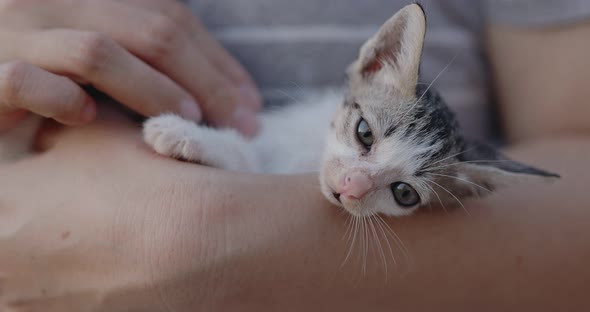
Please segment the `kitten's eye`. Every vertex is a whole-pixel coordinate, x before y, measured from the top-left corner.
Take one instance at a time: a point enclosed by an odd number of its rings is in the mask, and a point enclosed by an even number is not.
[[[357,129],[357,137],[359,141],[365,148],[370,149],[373,143],[374,138],[371,130],[368,124],[365,120],[361,118],[358,124]]]
[[[409,207],[414,206],[420,202],[420,198],[418,194],[415,189],[408,184],[403,182],[396,182],[391,185],[392,192],[396,201],[400,206],[405,207]]]

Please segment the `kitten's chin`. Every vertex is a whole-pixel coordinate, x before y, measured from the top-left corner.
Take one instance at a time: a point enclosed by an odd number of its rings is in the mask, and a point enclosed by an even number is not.
[[[332,203],[339,207],[343,208],[346,212],[347,213],[355,217],[368,217],[375,214],[372,210],[368,209],[363,209],[359,202],[357,201],[352,201],[344,199],[340,201],[333,199],[329,199],[331,203]]]
[[[361,217],[359,218],[369,217],[376,214],[376,213],[366,210],[361,210],[345,208],[347,207],[345,206],[342,207],[346,210],[346,212],[355,217]]]

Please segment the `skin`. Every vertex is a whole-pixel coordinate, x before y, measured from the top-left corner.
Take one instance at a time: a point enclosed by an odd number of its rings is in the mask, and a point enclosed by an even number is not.
[[[488,53],[492,64],[505,134],[511,142],[518,142],[562,135],[590,136],[590,90],[587,86],[590,76],[590,65],[586,52],[590,50],[590,43],[587,39],[590,34],[590,21],[585,21],[575,24],[538,30],[501,27],[492,27],[487,31],[488,43]]]
[[[519,185],[485,201],[465,203],[470,215],[461,210],[424,212],[411,217],[387,220],[407,246],[412,260],[407,261],[396,247],[397,267],[390,260],[387,281],[379,257],[371,256],[363,277],[359,258],[353,257],[340,269],[350,244],[344,239],[346,214],[326,201],[320,193],[315,175],[291,176],[266,176],[232,173],[166,159],[149,152],[141,142],[137,129],[119,122],[100,122],[84,128],[64,130],[42,140],[53,147],[38,157],[0,168],[1,227],[0,238],[1,307],[19,308],[29,311],[122,311],[127,310],[156,311],[250,311],[286,309],[298,311],[312,307],[354,312],[370,305],[374,311],[411,310],[469,311],[485,305],[496,310],[533,310],[578,309],[586,302],[586,283],[590,276],[586,268],[590,255],[587,239],[590,230],[587,225],[589,199],[584,185],[590,175],[590,169],[585,164],[590,153],[590,144],[587,140],[562,138],[513,147],[508,154],[559,171],[565,176],[558,184]]]
[[[42,0],[20,1],[0,1],[0,42],[7,43],[0,50],[0,131],[10,128],[25,116],[27,111],[51,118],[68,125],[86,124],[96,116],[96,104],[78,84],[91,85],[144,116],[154,116],[164,112],[173,112],[195,121],[205,120],[216,126],[233,127],[250,137],[256,133],[257,127],[255,112],[261,108],[260,96],[249,75],[206,31],[197,19],[184,5],[176,1],[144,0],[94,0],[88,1]]]
[[[487,309],[495,311],[525,311],[588,310],[587,293],[590,229],[588,225],[590,198],[585,186],[590,182],[590,140],[584,132],[590,114],[571,110],[588,98],[581,80],[550,80],[537,88],[508,88],[510,82],[498,83],[506,132],[513,142],[507,153],[513,157],[563,174],[562,180],[553,184],[520,184],[485,200],[465,203],[469,216],[461,210],[424,212],[411,217],[387,220],[408,247],[411,267],[397,251],[397,271],[390,262],[387,282],[378,257],[371,257],[364,277],[359,262],[353,258],[339,269],[349,246],[344,238],[346,215],[327,203],[319,191],[315,175],[293,176],[264,176],[230,173],[157,157],[140,142],[139,130],[116,115],[107,114],[88,127],[46,131],[39,144],[46,150],[40,156],[10,165],[0,165],[0,287],[0,309],[38,311],[197,311],[324,310],[357,311],[369,308],[373,311],[469,311]],[[562,28],[560,37],[533,31],[492,28],[489,33],[489,52],[494,64],[495,77],[526,84],[532,77],[506,74],[513,58],[539,67],[547,66],[543,50],[526,39],[534,36],[547,48],[561,43],[562,51],[574,47],[561,42],[579,29]],[[552,105],[535,93],[555,90]],[[533,119],[513,116],[524,105]],[[590,71],[579,63],[573,73]],[[563,130],[555,131],[552,124],[561,124]],[[579,24],[588,36],[590,29]]]

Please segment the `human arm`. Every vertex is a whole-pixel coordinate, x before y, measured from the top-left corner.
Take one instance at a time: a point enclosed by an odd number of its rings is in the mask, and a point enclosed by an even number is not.
[[[502,25],[491,25],[487,31],[488,43],[488,50],[495,78],[496,91],[499,97],[502,124],[509,140],[514,142],[562,135],[590,136],[590,88],[586,85],[590,78],[590,63],[587,56],[590,49],[590,20],[543,28],[527,28]]]
[[[98,311],[174,311],[289,310],[298,311],[319,308],[356,311],[371,307],[371,311],[417,310],[458,311],[487,307],[499,310],[529,310],[582,309],[586,302],[585,283],[590,278],[587,219],[590,200],[584,190],[590,171],[585,164],[590,154],[590,144],[578,139],[540,142],[512,148],[510,155],[559,172],[564,176],[562,182],[549,185],[519,185],[483,202],[466,203],[470,216],[457,209],[448,214],[426,212],[410,217],[387,221],[407,246],[412,266],[408,267],[397,246],[392,245],[399,263],[396,270],[389,259],[389,274],[386,282],[383,265],[376,254],[370,255],[366,275],[362,276],[361,263],[352,258],[340,269],[350,244],[344,239],[346,215],[326,202],[318,190],[316,176],[264,176],[227,172],[162,158],[149,151],[142,143],[137,129],[129,125],[101,121],[88,127],[64,130],[44,142],[54,146],[40,156],[0,167],[0,286],[0,307],[14,306],[33,311],[77,311],[94,308]]]
[[[93,119],[95,114],[95,103],[78,84],[91,85],[144,116],[152,116],[165,112],[173,112],[196,121],[203,119],[215,126],[232,126],[248,136],[256,132],[255,112],[261,108],[260,97],[250,76],[211,36],[189,9],[177,1],[142,0],[40,1],[6,1],[0,1],[0,123],[0,130],[10,127],[24,116],[23,109],[71,125],[83,124]]]

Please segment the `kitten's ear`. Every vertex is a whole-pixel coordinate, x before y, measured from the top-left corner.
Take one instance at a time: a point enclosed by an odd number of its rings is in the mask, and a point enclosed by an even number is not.
[[[426,19],[425,14],[421,6],[417,4],[410,4],[401,9],[382,26],[377,33],[362,46],[359,57],[351,66],[348,71],[349,77],[353,80],[381,79],[387,83],[391,83],[405,95],[411,96],[415,95],[415,90],[418,79],[418,74],[426,27]]]
[[[463,191],[469,191],[462,194],[477,193],[481,194],[482,188],[490,190],[528,179],[541,180],[554,180],[561,177],[557,174],[553,173],[511,160],[500,153],[492,147],[479,143],[474,142],[468,144],[464,152],[457,157],[460,163],[454,166],[460,178],[469,182],[456,180],[456,186],[463,188]],[[475,184],[484,187],[479,189]]]

